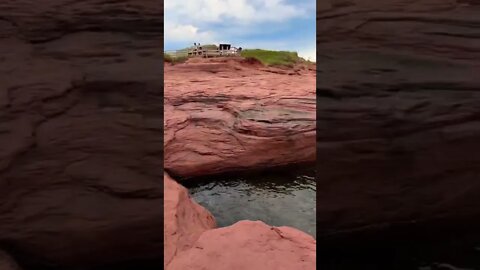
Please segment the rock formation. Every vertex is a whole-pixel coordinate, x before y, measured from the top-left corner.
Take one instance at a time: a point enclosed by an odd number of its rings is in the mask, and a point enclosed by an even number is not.
[[[213,216],[206,210],[191,199],[187,190],[164,173],[164,192],[165,196],[164,205],[164,237],[165,241],[164,252],[164,268],[170,270],[207,269],[211,270],[236,269],[286,269],[310,270],[315,269],[316,255],[316,241],[312,236],[291,227],[271,227],[260,221],[241,221],[231,226],[215,229],[215,222]]]
[[[177,253],[187,249],[191,248],[193,244],[204,231],[215,228],[215,221],[212,215],[189,197],[188,190],[173,180],[166,174],[164,174],[164,238],[165,242],[164,249],[164,266],[166,267]]]
[[[71,266],[82,267],[126,260],[162,258],[163,236],[160,229],[164,224],[160,207],[163,202],[162,186],[163,82],[161,74],[161,38],[163,31],[163,11],[158,1],[150,0],[104,1],[99,0],[85,1],[52,0],[48,1],[18,0],[0,0],[0,248],[15,252],[15,256],[21,264],[50,265],[65,269]]]
[[[275,227],[269,226],[259,221],[241,221],[231,226],[210,230],[203,233],[190,249],[179,253],[172,261],[167,270],[183,270],[206,269],[213,270],[236,269],[264,269],[287,270],[312,270],[316,268],[316,243],[313,237],[295,229],[288,227]]]
[[[234,58],[221,59],[191,59],[185,64],[165,65],[165,129],[164,133],[165,155],[165,169],[178,177],[191,177],[229,171],[265,168],[304,162],[313,162],[315,158],[315,101],[314,96],[315,70],[300,67],[290,70],[271,68]],[[260,222],[243,221],[225,228],[211,229],[211,216],[188,197],[185,190],[166,176],[165,189],[165,226],[166,270],[208,269],[315,269],[315,241],[311,236],[292,228],[285,227],[275,228]]]
[[[280,166],[289,164],[315,161],[315,71],[307,69],[288,71],[277,69],[260,68],[234,60],[217,59],[193,61],[186,64],[165,66],[165,164],[165,169],[177,176],[188,177],[230,171]]]
[[[376,1],[367,0],[337,1],[319,1],[317,17],[318,52],[317,127],[318,196],[317,219],[319,236],[401,224],[434,222],[434,226],[468,223],[459,220],[469,220],[472,227],[479,225],[480,205],[480,99],[480,40],[478,34],[480,7],[478,1],[430,0],[406,1],[402,0]]]

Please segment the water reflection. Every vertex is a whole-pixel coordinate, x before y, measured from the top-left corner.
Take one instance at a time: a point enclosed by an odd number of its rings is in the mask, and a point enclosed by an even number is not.
[[[261,220],[268,224],[276,226],[291,226],[308,233],[315,237],[316,231],[316,195],[315,168],[305,168],[285,169],[273,172],[261,172],[246,174],[224,175],[199,179],[188,180],[186,185],[195,200],[209,210],[215,216],[218,226],[229,226],[240,220]]]

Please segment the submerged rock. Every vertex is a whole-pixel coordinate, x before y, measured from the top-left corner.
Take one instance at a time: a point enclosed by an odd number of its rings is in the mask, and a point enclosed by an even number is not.
[[[187,189],[177,183],[166,174],[164,174],[164,261],[164,265],[167,266],[175,255],[182,251],[192,247],[193,244],[204,231],[215,227],[215,221],[213,217],[208,211],[191,199]]]
[[[289,227],[273,227],[259,221],[241,221],[231,226],[210,230],[203,233],[190,249],[178,253],[166,270],[187,270],[202,269],[215,270],[236,269],[241,270],[245,269],[280,270],[316,270],[316,242],[311,236],[300,231]]]
[[[316,108],[315,91],[316,80],[315,70],[303,69],[300,74],[290,75],[273,73],[274,69],[260,69],[256,66],[246,65],[240,60],[210,59],[203,61],[195,58],[195,61],[173,66],[165,65],[165,128],[164,132],[165,158],[165,168],[174,175],[188,177],[237,170],[248,170],[315,161]]]

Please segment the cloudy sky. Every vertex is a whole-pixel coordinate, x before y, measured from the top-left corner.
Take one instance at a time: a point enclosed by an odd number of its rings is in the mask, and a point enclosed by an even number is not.
[[[172,50],[184,48],[191,45],[195,42],[206,44],[226,42],[238,47],[296,51],[306,59],[315,60],[316,50],[316,0],[164,0],[165,28],[165,50]]]

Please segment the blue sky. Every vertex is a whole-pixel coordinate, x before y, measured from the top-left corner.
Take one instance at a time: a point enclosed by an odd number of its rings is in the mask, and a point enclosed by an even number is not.
[[[165,50],[173,50],[191,46],[195,41],[205,44],[226,42],[238,47],[296,51],[303,57],[315,61],[316,47],[316,0],[310,0],[182,0],[164,0],[165,30],[165,39],[164,44]]]

